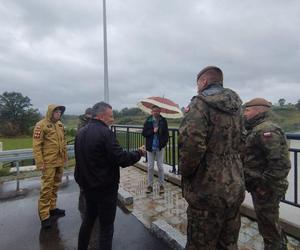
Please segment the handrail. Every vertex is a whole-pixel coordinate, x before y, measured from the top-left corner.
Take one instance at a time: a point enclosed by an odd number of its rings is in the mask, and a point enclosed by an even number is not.
[[[300,140],[300,134],[298,133],[286,133],[286,135],[287,139],[292,140]]]
[[[30,149],[26,149],[10,150],[0,151],[0,162],[12,162],[25,160],[29,159],[33,159],[33,151],[31,147]],[[74,145],[67,145],[67,151],[69,156],[73,156],[74,154]]]
[[[126,149],[129,150],[135,149],[144,143],[145,139],[142,137],[140,129],[142,129],[142,126],[132,125],[113,125],[112,129],[117,136],[121,145]],[[293,168],[290,173],[290,175],[295,177],[290,180],[290,187],[292,191],[293,197],[291,200],[284,198],[282,201],[286,203],[300,208],[298,196],[298,172],[300,149],[298,148],[288,148],[291,155],[291,161]],[[177,143],[178,139],[178,133],[179,133],[177,128],[169,128],[169,141],[166,148],[165,153],[165,161],[164,163],[172,166],[172,173],[180,174],[178,167],[178,159],[179,151]],[[300,134],[296,133],[286,133],[287,140],[300,140]]]

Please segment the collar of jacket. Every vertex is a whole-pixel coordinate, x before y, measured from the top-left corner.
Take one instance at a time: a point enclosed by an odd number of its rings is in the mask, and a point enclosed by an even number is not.
[[[265,121],[269,119],[269,113],[267,112],[262,112],[264,113],[260,113],[248,120],[245,120],[245,127],[247,130],[251,130],[258,125]]]
[[[92,118],[90,122],[93,123],[99,123],[107,127],[109,127],[106,123],[101,120],[95,119],[93,117],[93,120]]]
[[[206,88],[199,93],[201,95],[205,96],[205,97],[207,96],[214,95],[219,93],[224,89],[222,83],[212,83],[214,84],[209,84]]]

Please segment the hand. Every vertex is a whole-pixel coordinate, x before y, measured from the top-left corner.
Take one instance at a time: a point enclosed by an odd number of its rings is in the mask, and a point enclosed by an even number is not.
[[[42,173],[43,175],[46,169],[46,166],[44,164],[42,165],[41,165],[39,169],[40,169]]]
[[[153,129],[154,133],[157,133],[158,131],[158,127],[156,127]]]
[[[138,151],[139,150],[142,152],[143,156],[146,155],[146,150],[145,145],[141,145],[143,146],[139,147]]]

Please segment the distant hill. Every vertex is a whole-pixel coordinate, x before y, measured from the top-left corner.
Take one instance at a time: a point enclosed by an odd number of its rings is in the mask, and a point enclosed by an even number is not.
[[[276,107],[276,106],[272,108],[272,120],[282,127],[285,132],[299,132],[300,134],[300,111],[293,106]]]
[[[300,111],[293,105],[287,105],[282,107],[278,106],[273,106],[271,116],[273,121],[282,127],[285,132],[300,132]],[[115,124],[130,125],[143,125],[145,120],[148,115],[136,108],[125,108],[120,111],[114,111]],[[67,129],[77,128],[77,123],[78,125],[79,120],[78,116],[74,115],[63,115],[63,122]],[[168,121],[169,127],[178,127],[180,123],[181,119],[167,119]]]

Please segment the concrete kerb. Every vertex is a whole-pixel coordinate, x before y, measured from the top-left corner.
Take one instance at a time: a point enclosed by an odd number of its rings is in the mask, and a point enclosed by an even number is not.
[[[288,221],[282,218],[280,218],[280,223],[286,233],[298,239],[300,239],[300,228],[299,224],[294,223],[290,221]],[[256,221],[257,220],[255,212],[253,208],[247,204],[245,204],[243,203],[241,207],[241,214]]]
[[[119,187],[118,194],[118,200],[124,205],[132,205],[133,203],[133,196],[128,192],[121,187]]]
[[[287,234],[291,235],[296,238],[300,239],[300,225],[299,223],[297,224],[287,220],[280,218],[280,219],[282,226]],[[250,218],[256,220],[256,217],[255,212],[252,206],[250,206],[244,202],[241,206],[241,213],[242,215]],[[179,175],[177,175],[165,171],[165,180],[170,182],[178,186],[181,186],[181,179]],[[134,166],[142,170],[147,171],[147,165],[141,161],[137,163]],[[158,177],[158,172],[156,168],[154,170],[154,175]]]
[[[173,227],[163,220],[155,220],[157,221],[152,222],[150,226],[150,231],[165,242],[173,249],[178,250],[182,250],[185,248],[186,242],[186,237]]]
[[[5,192],[1,192],[0,195],[0,200],[7,200],[19,197],[23,197],[27,195],[29,191],[28,189],[20,189],[18,190]]]

